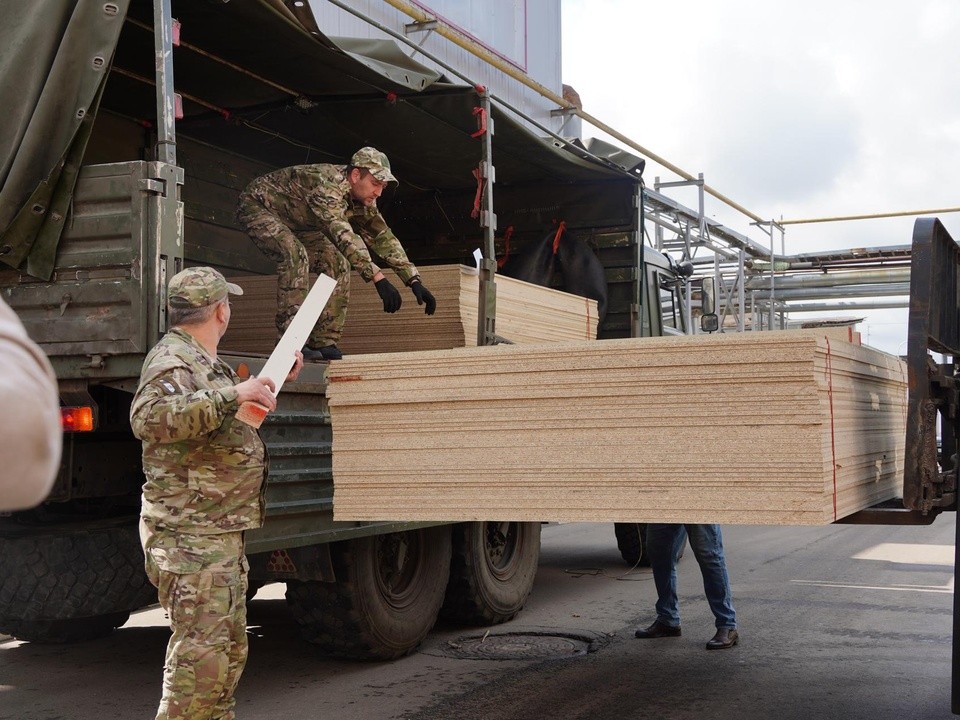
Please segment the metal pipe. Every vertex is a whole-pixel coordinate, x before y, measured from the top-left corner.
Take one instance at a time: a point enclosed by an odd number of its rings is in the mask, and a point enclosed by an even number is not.
[[[910,278],[910,268],[876,268],[863,270],[784,276],[779,278],[777,284],[778,289],[809,287],[825,287],[855,285],[867,283],[891,283],[908,282]],[[747,282],[747,289],[760,289],[763,285],[764,278],[755,278]]]
[[[574,114],[685,179],[695,181],[694,176],[632,140],[600,120],[578,108],[568,101],[534,80],[521,71],[497,57],[471,39],[466,37],[436,17],[428,14],[405,0],[383,0],[389,5],[406,14],[417,22],[427,22],[436,23],[432,30],[463,49],[564,108],[571,109]],[[704,185],[704,190],[719,200],[757,222],[763,221],[760,217],[708,185]],[[327,0],[341,7],[340,3],[333,0]]]
[[[485,131],[480,138],[481,144],[481,156],[478,169],[483,186],[481,195],[482,207],[479,214],[480,224],[484,231],[485,251],[479,269],[478,318],[478,346],[491,345],[496,343],[496,287],[495,278],[497,267],[495,253],[496,216],[494,212],[493,191],[495,176],[492,139],[494,132],[494,125],[491,111],[492,107],[489,93],[482,91],[479,96],[481,111],[486,117]]]
[[[180,93],[180,97],[217,113],[227,119],[230,115],[230,111],[226,109],[208,102],[196,96],[185,93]],[[149,78],[130,71],[118,66],[114,66],[112,71],[120,75],[136,80],[145,84],[156,85],[159,93],[159,85]],[[171,145],[175,145],[174,141]]]
[[[635,293],[631,305],[631,337],[643,337],[643,330],[644,298],[646,278],[644,252],[645,248],[643,234],[645,227],[645,218],[644,199],[645,185],[641,182],[635,187],[633,199],[637,212],[634,231],[634,264],[636,275]],[[655,229],[655,234],[662,233],[658,225]]]
[[[239,73],[247,76],[273,88],[296,97],[301,96],[298,92],[266,78],[207,51],[193,44],[181,40],[178,46],[182,48],[187,49],[232,69]],[[128,16],[126,22],[149,32],[153,32],[153,28],[145,23]]]
[[[910,294],[910,282],[897,283],[860,285],[845,287],[842,292],[843,298],[866,297],[905,296]],[[827,287],[816,287],[785,289],[778,287],[775,298],[778,301],[786,301],[802,299],[827,299],[836,298],[838,294],[835,288]],[[761,289],[755,292],[755,296],[758,300],[767,301],[771,299],[769,293]]]
[[[893,212],[887,213],[882,213],[816,218],[785,220],[778,221],[781,225],[796,224],[805,224],[847,221],[854,220],[886,218],[908,216],[935,215],[957,212],[960,212],[960,207],[945,208]]]
[[[157,160],[172,165],[176,165],[175,111],[172,47],[173,34],[171,0],[154,0],[154,35],[157,118]]]
[[[788,313],[831,311],[858,311],[870,309],[884,309],[905,308],[909,307],[909,297],[901,300],[884,300],[880,299],[864,302],[807,303],[790,305],[785,308]]]

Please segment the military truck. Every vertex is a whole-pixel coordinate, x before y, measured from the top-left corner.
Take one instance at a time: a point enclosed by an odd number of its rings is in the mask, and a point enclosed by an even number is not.
[[[227,3],[137,0],[94,3],[48,0],[44,14],[25,7],[7,20],[21,40],[0,50],[7,88],[22,108],[4,141],[0,291],[50,358],[59,380],[65,431],[62,467],[53,491],[39,508],[0,516],[0,631],[25,640],[55,642],[95,638],[123,625],[131,611],[156,601],[145,575],[137,531],[142,473],[139,443],[129,430],[129,407],[145,354],[166,330],[167,279],[187,265],[211,265],[232,276],[274,274],[275,266],[259,253],[234,220],[238,192],[253,178],[276,167],[313,162],[345,162],[356,148],[371,144],[388,153],[401,185],[380,200],[382,212],[418,265],[455,262],[483,247],[478,344],[496,343],[495,255],[504,250],[498,227],[511,227],[513,248],[521,248],[561,220],[594,247],[608,274],[610,307],[600,337],[654,335],[683,330],[679,289],[685,278],[674,262],[642,244],[641,167],[613,163],[602,150],[536,132],[536,124],[499,105],[485,88],[456,82],[402,55],[393,42],[326,38],[299,6],[272,0]],[[330,418],[324,395],[326,365],[306,366],[298,381],[287,385],[262,429],[270,459],[265,526],[247,536],[252,591],[271,581],[285,581],[287,600],[307,639],[338,655],[389,659],[412,651],[441,615],[461,623],[490,624],[509,620],[523,607],[537,570],[540,524],[488,521],[452,525],[334,522]],[[256,373],[266,358],[253,353],[225,357],[241,372]]]

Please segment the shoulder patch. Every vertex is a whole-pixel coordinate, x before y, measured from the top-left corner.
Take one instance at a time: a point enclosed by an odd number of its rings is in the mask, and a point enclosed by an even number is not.
[[[179,392],[179,388],[171,382],[167,380],[163,380],[158,383],[168,394],[176,394]]]

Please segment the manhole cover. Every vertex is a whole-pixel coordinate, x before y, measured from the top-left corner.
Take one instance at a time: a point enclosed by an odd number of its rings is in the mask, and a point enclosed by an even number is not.
[[[584,655],[596,649],[596,638],[569,634],[543,633],[523,633],[490,634],[464,637],[447,643],[447,647],[438,651],[445,656],[466,659],[520,660],[576,657]]]

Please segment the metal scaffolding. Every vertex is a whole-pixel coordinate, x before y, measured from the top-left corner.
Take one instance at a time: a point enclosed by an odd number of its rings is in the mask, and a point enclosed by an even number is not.
[[[792,255],[785,255],[785,223],[772,220],[751,223],[767,236],[764,245],[706,217],[704,213],[704,181],[701,173],[695,181],[662,182],[656,177],[654,189],[645,191],[645,219],[653,223],[655,230],[651,243],[657,249],[693,263],[698,278],[712,277],[716,290],[716,311],[723,331],[739,331],[781,329],[802,323],[791,321],[790,312],[849,311],[908,307],[910,245],[872,248],[859,248]],[[664,189],[693,186],[698,190],[698,208],[687,207],[662,194]],[[700,313],[701,302],[694,285],[687,290],[687,320]]]

